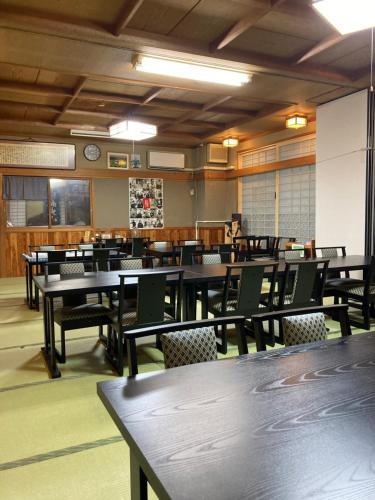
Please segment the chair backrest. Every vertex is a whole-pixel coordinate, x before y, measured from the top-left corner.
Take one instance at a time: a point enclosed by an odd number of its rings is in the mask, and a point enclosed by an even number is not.
[[[306,307],[322,303],[323,292],[326,279],[329,260],[321,260],[319,261],[299,261],[286,262],[284,275],[282,280],[279,298],[278,308],[285,308]]]
[[[248,317],[262,310],[267,311],[266,307],[261,307],[261,301],[264,302],[264,293],[267,293],[266,302],[268,308],[272,306],[273,297],[277,268],[277,263],[264,265],[228,265],[223,295],[222,308],[224,314],[227,310],[227,304],[231,301],[233,306],[233,298],[229,293],[232,283],[239,271],[240,275],[235,302],[234,309],[231,313],[239,314]],[[262,289],[265,278],[270,284],[268,291],[264,292]],[[266,278],[266,267],[268,269]]]
[[[143,267],[143,259],[141,258],[126,258],[120,260],[120,269],[123,270],[133,270],[142,269]]]
[[[199,327],[194,329],[184,330],[163,334],[161,336],[161,340],[164,357],[165,368],[170,368],[209,361],[217,359],[217,350],[215,330],[213,326],[207,327]]]
[[[107,261],[109,258],[110,253],[110,249],[104,248],[106,249],[96,249],[95,247],[92,251],[92,258],[96,265],[96,269],[99,271],[107,271],[108,267],[107,265]]]
[[[194,240],[178,240],[178,245],[181,246],[190,246],[203,245],[203,240],[201,239],[198,239]]]
[[[53,251],[57,248],[53,245],[40,245],[39,248],[40,251],[46,251],[44,252]]]
[[[222,258],[221,254],[217,253],[203,253],[202,255],[201,253],[202,259],[202,264],[221,264],[222,262]]]
[[[59,273],[61,277],[72,277],[82,275],[84,275],[85,269],[83,262],[71,262],[69,263],[62,263],[58,264],[59,268]],[[87,299],[86,294],[82,293],[75,293],[67,296],[63,296],[63,307],[71,306],[75,306],[82,305],[87,303]]]
[[[72,262],[70,263],[65,263],[59,264],[59,271],[60,275],[67,275],[84,274],[85,270],[83,262]]]
[[[93,248],[93,244],[91,243],[89,244],[79,244],[78,246],[80,251],[81,250],[92,250]]]
[[[334,258],[340,256],[346,256],[346,247],[344,246],[337,246],[333,247],[316,247],[314,250],[314,256],[320,258]]]
[[[117,239],[115,238],[108,238],[104,240],[105,249],[106,248],[115,248],[117,243]]]
[[[60,250],[53,250],[47,252],[47,262],[49,263],[58,262],[62,262],[66,260],[66,251]],[[60,270],[58,265],[54,266],[53,264],[52,266],[48,266],[48,274],[59,274]]]
[[[140,257],[143,255],[145,248],[144,238],[133,238],[132,241],[132,252],[131,252],[133,257]]]
[[[181,245],[173,247],[173,260],[175,264],[182,265],[191,265],[193,260],[193,255],[200,253],[200,250],[203,250],[194,245],[187,245],[189,246]]]
[[[137,274],[132,272],[131,278],[138,278],[137,291],[137,325],[148,324],[159,324],[163,322],[165,317],[167,282],[167,277],[171,275],[177,276],[177,284],[175,285],[177,292],[176,318],[173,318],[174,321],[180,321],[181,317],[182,282],[183,270],[175,270],[168,271],[155,271]],[[120,275],[120,290],[119,297],[118,320],[121,324],[121,319],[124,312],[124,305],[127,297],[126,294],[127,290],[125,284],[125,279],[130,276]]]
[[[306,255],[306,249],[300,248],[302,249],[295,249],[279,250],[277,253],[277,257],[278,259],[287,261],[300,259],[304,259]]]
[[[313,313],[282,318],[282,322],[283,334],[285,346],[289,346],[313,342],[327,339],[327,332],[325,324],[325,317],[323,313],[317,312],[319,313]]]

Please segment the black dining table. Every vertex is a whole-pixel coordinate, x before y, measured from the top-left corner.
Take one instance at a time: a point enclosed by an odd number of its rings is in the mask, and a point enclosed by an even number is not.
[[[99,397],[130,448],[131,500],[147,500],[147,481],[160,499],[187,500],[195,499],[216,500],[260,499],[265,500],[371,500],[375,498],[375,388],[375,333],[368,333],[348,337],[176,368],[98,383],[97,390]]]
[[[131,279],[132,274],[138,274],[139,270],[134,271],[118,271],[87,273],[78,277],[60,277],[60,275],[40,276],[33,276],[33,280],[37,288],[42,294],[43,306],[44,344],[42,351],[50,373],[53,378],[61,376],[60,372],[57,366],[54,346],[55,342],[54,335],[54,298],[80,293],[90,294],[91,293],[115,291],[119,289],[120,280],[118,275],[123,274],[129,277],[128,284],[135,284],[135,279]],[[226,278],[227,264],[214,264],[200,265],[194,265],[175,267],[184,270],[183,283],[184,287],[183,302],[183,320],[194,320],[196,312],[196,287],[206,287],[210,283],[221,282]],[[371,263],[371,258],[362,256],[348,256],[332,258],[329,263],[329,270],[341,271],[350,270],[364,270]],[[285,261],[279,260],[278,273],[283,274],[285,267]],[[258,265],[259,261],[252,261],[238,264],[239,266],[253,266]],[[174,267],[169,266],[164,268],[155,268],[155,271],[165,269],[169,270]],[[153,271],[150,269],[144,269],[145,274]],[[267,260],[263,260],[261,264],[267,264]],[[169,277],[169,281],[172,285],[173,279]],[[309,259],[319,261],[322,259]],[[233,277],[237,277],[234,272]]]

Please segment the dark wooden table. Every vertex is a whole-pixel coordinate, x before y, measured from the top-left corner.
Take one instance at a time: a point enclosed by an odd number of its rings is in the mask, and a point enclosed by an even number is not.
[[[346,338],[177,368],[99,383],[96,391],[130,448],[131,484],[132,500],[147,498],[147,480],[160,499],[193,499],[234,500],[238,499],[287,500],[362,500],[375,498],[375,388],[375,334],[363,334]]]
[[[115,291],[119,289],[119,274],[129,275],[129,284],[131,284],[131,275],[140,271],[137,271],[118,271],[91,273],[87,273],[83,276],[78,278],[62,278],[58,275],[48,276],[48,280],[43,276],[34,276],[33,281],[42,295],[43,305],[44,335],[44,347],[42,351],[52,377],[57,377],[61,375],[56,363],[56,359],[53,347],[55,343],[54,334],[54,308],[53,299],[75,293],[91,293]],[[210,283],[224,281],[226,274],[226,264],[212,264],[208,265],[201,265],[181,266],[184,271],[183,320],[195,319],[196,306],[195,301],[196,286],[206,286]],[[349,256],[330,259],[329,270],[352,270],[363,269],[370,264],[371,258],[360,256]],[[285,261],[279,261],[279,272],[283,273],[285,266]],[[258,261],[238,264],[248,266],[259,265]],[[155,271],[163,269],[171,269],[171,267],[156,268]],[[144,269],[145,273],[149,273],[151,269]]]
[[[44,343],[42,350],[44,358],[52,378],[57,378],[61,376],[56,360],[55,347],[54,320],[54,298],[80,293],[89,294],[101,292],[105,292],[118,291],[120,286],[120,275],[126,275],[125,284],[130,285],[136,284],[137,280],[131,276],[143,272],[146,274],[163,270],[173,270],[174,268],[170,266],[169,267],[152,269],[122,271],[98,272],[87,272],[78,277],[54,275],[44,276],[34,276],[33,280],[37,288],[42,293],[43,309]],[[185,319],[191,319],[195,305],[194,296],[194,288],[196,280],[199,276],[187,268],[184,272],[184,281],[183,314]],[[167,282],[172,285],[176,282],[173,275],[167,277]],[[174,269],[181,269],[179,266]]]

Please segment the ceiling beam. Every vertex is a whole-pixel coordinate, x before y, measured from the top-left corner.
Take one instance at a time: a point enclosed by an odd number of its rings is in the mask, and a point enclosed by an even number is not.
[[[125,112],[122,118],[122,120],[124,120],[128,117],[132,115],[133,115],[134,111],[143,106],[147,105],[153,100],[162,92],[163,88],[159,87],[154,87],[145,94],[139,104],[136,104],[129,107]]]
[[[214,41],[210,43],[210,51],[213,52],[220,50],[237,38],[242,34],[253,26],[276,7],[286,0],[269,0],[268,2],[264,2],[260,7],[255,6],[250,11],[248,15],[244,17],[234,24],[226,31],[217,37]]]
[[[254,114],[253,117],[238,119],[234,121],[230,122],[226,124],[220,129],[215,131],[214,133],[202,135],[201,138],[202,140],[206,140],[218,134],[223,134],[233,128],[241,126],[252,122],[256,120],[270,116],[278,112],[291,108],[291,106],[284,106],[276,104],[272,104],[266,106]]]
[[[78,96],[87,80],[87,78],[85,77],[80,77],[78,82],[73,92],[73,94],[66,102],[62,108],[61,111],[55,119],[54,122],[55,125],[59,122],[63,115],[69,108],[71,106]]]
[[[202,105],[201,109],[197,109],[196,111],[191,111],[184,114],[175,120],[171,123],[167,122],[158,129],[160,130],[165,130],[171,128],[171,127],[179,124],[184,123],[191,119],[191,118],[200,114],[208,111],[233,98],[230,96],[223,96],[215,99],[207,103]]]
[[[346,39],[350,35],[342,35],[338,33],[333,34],[328,36],[315,45],[310,49],[298,58],[295,64],[300,64],[310,59],[331,47],[341,42]]]
[[[91,52],[95,55],[95,47],[110,49],[116,48],[124,52],[138,50],[140,46],[145,47],[149,50],[153,49],[186,52],[199,57],[213,57],[208,44],[180,38],[172,36],[132,29],[128,29],[117,38],[104,29],[82,26],[77,23],[70,25],[60,21],[56,16],[49,17],[44,13],[37,11],[24,11],[7,7],[6,11],[0,10],[0,25],[9,30],[14,29],[33,34],[38,31],[39,42],[43,43],[42,37],[51,35],[56,39],[73,41],[77,44],[84,44],[87,51],[89,43],[93,45]],[[352,82],[350,73],[324,65],[303,64],[291,65],[289,60],[284,58],[267,56],[262,54],[245,50],[236,50],[225,48],[216,52],[213,61],[217,64],[219,60],[229,61],[253,66],[252,70],[256,72],[270,74],[288,78],[292,77],[306,81],[340,84],[346,86]],[[74,65],[57,68],[62,60],[58,47],[54,45],[56,52],[50,51],[50,58],[55,58],[55,65],[46,69],[69,73],[76,73],[77,71]],[[93,60],[91,73],[80,72],[90,78],[94,78],[95,72],[100,73],[99,61]],[[15,52],[25,57],[25,53],[20,47],[16,48],[13,43],[11,52],[13,63]],[[120,74],[117,70],[119,65],[114,64],[113,75],[107,73],[107,77],[116,77],[120,80]],[[10,50],[3,52],[2,61],[8,62],[6,57]],[[155,79],[152,85],[159,85],[158,79]],[[149,85],[151,83],[143,80],[143,84]],[[202,84],[202,89],[208,88]],[[357,88],[353,82],[353,88]],[[241,94],[241,88],[237,93]]]
[[[145,0],[126,0],[115,23],[113,27],[113,33],[115,36],[119,36],[123,30],[128,24],[141,6]]]
[[[8,118],[0,118],[0,123],[18,126],[43,127],[53,128],[70,129],[75,129],[90,130],[107,131],[107,127],[95,126],[94,128],[91,124],[83,125],[84,124],[68,123],[62,122],[55,125],[51,122],[39,120],[27,120]],[[200,141],[200,136],[189,133],[181,132],[164,132],[158,135],[162,136],[169,137],[184,139],[197,142]]]

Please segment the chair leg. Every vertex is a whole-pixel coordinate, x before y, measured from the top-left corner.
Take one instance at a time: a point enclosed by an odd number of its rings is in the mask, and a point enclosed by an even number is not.
[[[123,346],[123,337],[124,335],[120,328],[117,334],[117,364],[116,362],[117,367],[117,371],[120,376],[124,375],[123,374],[124,355],[123,351],[124,347]]]
[[[38,290],[37,286],[34,286],[35,303],[35,307],[36,311],[38,311],[40,310],[39,301],[39,288]]]
[[[223,354],[227,354],[227,329],[226,325],[222,325],[221,330],[221,342],[222,343],[218,344],[218,351]]]
[[[66,362],[66,354],[65,335],[65,329],[63,328],[61,328],[61,349],[59,362],[64,363]]]
[[[136,351],[136,343],[135,339],[128,339],[126,340],[127,348],[127,354],[128,364],[129,376],[133,376],[137,374],[138,372],[137,358]]]
[[[248,354],[248,349],[246,336],[246,332],[244,326],[236,324],[235,329],[236,327],[236,334],[237,336],[239,355]]]

